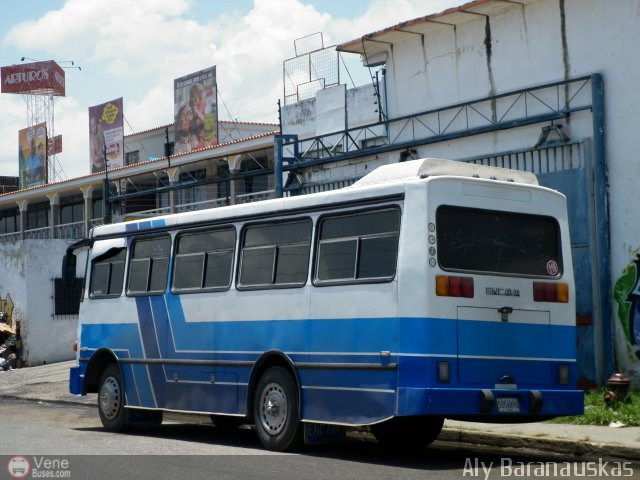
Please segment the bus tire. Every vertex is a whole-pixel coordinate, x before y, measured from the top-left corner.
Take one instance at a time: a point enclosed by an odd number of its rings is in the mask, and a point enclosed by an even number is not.
[[[444,417],[434,416],[411,416],[407,417],[395,417],[379,424],[375,424],[371,426],[371,432],[379,443],[396,449],[409,450],[421,448],[432,443],[439,435],[442,429],[444,421]]]
[[[105,429],[112,432],[117,432],[125,430],[128,426],[124,388],[121,371],[119,367],[116,363],[110,363],[103,372],[100,380],[98,392],[98,410],[101,421]]]
[[[254,419],[257,434],[264,447],[273,451],[285,451],[294,449],[302,444],[303,430],[299,416],[299,401],[297,389],[295,382],[291,375],[282,367],[270,367],[261,377],[256,387],[254,401]]]

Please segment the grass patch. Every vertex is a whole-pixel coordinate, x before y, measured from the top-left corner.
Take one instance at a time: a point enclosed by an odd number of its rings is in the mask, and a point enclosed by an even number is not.
[[[609,405],[605,404],[604,397],[606,390],[603,389],[594,390],[585,393],[585,405],[584,414],[580,416],[559,417],[553,420],[552,423],[583,425],[608,425],[612,422],[620,422],[626,425],[633,426],[640,426],[640,392],[630,392],[629,399],[627,402],[619,402]]]

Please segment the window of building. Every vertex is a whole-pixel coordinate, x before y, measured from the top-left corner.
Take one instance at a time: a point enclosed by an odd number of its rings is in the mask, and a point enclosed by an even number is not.
[[[138,150],[134,150],[136,151],[126,152],[125,155],[125,165],[129,165],[139,163],[140,159],[140,155]]]
[[[103,203],[102,194],[101,194],[94,196],[92,203],[92,210],[93,214],[91,218],[94,219],[99,219],[103,218]]]
[[[0,212],[0,234],[6,234],[18,232],[20,223],[19,222],[20,217],[19,215],[19,211],[16,207],[11,209],[7,209]]]
[[[393,209],[374,211],[328,217],[322,219],[319,226],[318,247],[315,274],[315,282],[319,284],[326,283],[373,280],[389,280],[394,277],[396,270],[400,222],[400,209]]]
[[[126,253],[126,249],[122,248],[113,248],[92,261],[90,295],[92,297],[117,297],[121,295],[123,285]]]
[[[186,233],[178,236],[173,275],[173,290],[177,292],[184,292],[200,290],[226,289],[230,287],[233,264],[236,236],[234,227],[212,231],[192,233]]]
[[[49,202],[41,202],[43,203],[32,204],[28,205],[27,210],[27,229],[29,230],[47,227],[49,226],[50,208]]]
[[[60,224],[66,224],[80,222],[84,220],[84,200],[81,194],[80,195],[64,198],[61,200],[60,211]]]
[[[306,282],[308,269],[312,224],[310,220],[306,220],[285,223],[258,225],[250,226],[244,230],[238,286],[246,288],[262,288],[270,286],[301,286]]]
[[[79,312],[80,302],[82,293],[83,279],[81,278],[77,278],[72,285],[66,285],[62,278],[54,278],[54,315],[77,315]]]
[[[169,237],[159,237],[157,238],[143,239],[135,241],[132,248],[133,252],[129,266],[128,287],[128,293],[133,295],[140,294],[160,294],[164,292],[166,287],[169,257],[170,255],[171,241]]]

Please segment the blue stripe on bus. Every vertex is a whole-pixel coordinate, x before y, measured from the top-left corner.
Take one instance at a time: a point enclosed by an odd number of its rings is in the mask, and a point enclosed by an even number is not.
[[[80,345],[89,348],[99,348],[105,346],[114,351],[119,358],[143,358],[144,356],[137,324],[83,324],[81,334]],[[123,373],[127,400],[130,405],[155,406],[153,391],[149,381],[146,366],[142,365],[137,365],[123,369]]]
[[[276,348],[286,352],[290,351],[303,354],[300,362],[308,355],[308,361],[327,361],[341,353],[352,354],[368,353],[374,356],[381,351],[389,351],[393,354],[438,356],[457,355],[469,356],[552,359],[575,359],[575,327],[554,325],[508,324],[489,322],[425,318],[383,318],[241,321],[185,322],[181,314],[168,316],[160,296],[150,302],[148,297],[140,297],[138,302],[145,308],[139,307],[140,329],[148,333],[149,343],[145,342],[145,348],[153,348],[151,358],[159,358],[159,347],[168,358],[188,358],[201,359],[220,358],[218,351],[261,352]],[[118,335],[100,331],[104,337],[93,335],[87,346],[113,345],[108,339],[114,340]],[[466,338],[458,353],[458,341],[461,334]],[[401,332],[412,332],[410,336],[401,334],[396,342],[396,328]],[[254,354],[244,353],[244,359],[250,359]],[[97,327],[94,325],[84,325],[82,330]],[[349,332],[357,332],[357,339],[344,337],[354,337]],[[472,342],[465,337],[477,338],[478,342]],[[163,339],[158,347],[156,336]],[[117,328],[110,324],[105,329]],[[167,331],[169,320],[171,331]],[[519,344],[519,339],[527,340]]]

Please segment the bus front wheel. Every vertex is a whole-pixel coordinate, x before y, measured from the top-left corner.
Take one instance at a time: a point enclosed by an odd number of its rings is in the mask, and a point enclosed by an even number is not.
[[[442,429],[444,421],[444,417],[432,416],[411,416],[409,417],[395,417],[382,423],[376,424],[371,426],[371,432],[379,443],[396,448],[403,449],[414,449],[423,447],[432,443],[439,435]]]
[[[114,432],[123,431],[127,426],[127,413],[125,409],[125,397],[122,376],[119,366],[115,363],[111,363],[105,369],[101,377],[98,392],[98,410],[101,421],[105,429]]]
[[[263,374],[257,385],[254,400],[254,418],[256,431],[261,442],[265,448],[275,451],[282,451],[294,449],[302,443],[303,431],[299,417],[299,403],[296,384],[291,375],[283,367],[271,367]]]

